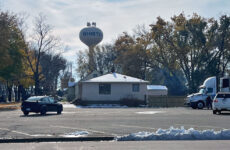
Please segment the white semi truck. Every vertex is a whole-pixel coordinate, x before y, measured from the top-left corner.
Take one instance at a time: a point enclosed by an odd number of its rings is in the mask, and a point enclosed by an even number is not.
[[[188,106],[190,106],[194,109],[198,108],[199,109],[203,109],[206,105],[206,100],[208,96],[210,96],[212,100],[214,98],[216,94],[218,89],[217,88],[217,78],[215,77],[208,77],[204,82],[199,88],[199,92],[198,93],[194,93],[190,95],[187,96],[187,102],[186,102]],[[230,77],[223,77],[221,78],[220,79],[220,92],[230,92]]]
[[[186,101],[187,105],[192,107],[194,109],[198,108],[199,109],[203,109],[206,105],[206,100],[208,96],[210,96],[212,100],[214,98],[216,94],[218,89],[217,88],[217,78],[215,77],[208,77],[204,82],[199,88],[199,92],[198,93],[194,93],[190,95],[187,96]],[[224,78],[220,78],[220,92],[230,92],[230,77],[222,77]]]
[[[199,88],[199,92],[198,93],[194,93],[190,95],[187,96],[187,105],[190,106],[194,109],[198,108],[199,109],[203,109],[206,105],[206,100],[209,95],[212,99],[215,97],[215,96],[217,92],[217,81],[216,77],[210,77],[208,78],[204,81],[203,86],[202,84]]]

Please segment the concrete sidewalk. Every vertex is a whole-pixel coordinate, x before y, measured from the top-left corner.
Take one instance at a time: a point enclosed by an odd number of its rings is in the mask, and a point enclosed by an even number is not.
[[[0,144],[1,150],[54,150],[70,150],[74,149],[79,150],[118,150],[116,149],[123,150],[141,150],[139,149],[148,150],[185,150],[183,149],[190,150],[218,150],[216,149],[225,150],[229,150],[230,145],[230,141],[152,141],[130,142],[115,142],[117,141],[108,142],[102,141],[104,142],[67,142],[55,143],[57,142],[49,143],[15,143]]]
[[[11,139],[0,139],[0,143],[26,143],[43,142],[81,142],[88,141],[86,142],[91,141],[113,141],[114,139],[114,137],[110,136],[99,137],[93,136],[95,137],[50,137],[52,138],[46,137],[41,137],[29,138],[25,138],[21,139],[23,138],[17,139],[19,138]]]

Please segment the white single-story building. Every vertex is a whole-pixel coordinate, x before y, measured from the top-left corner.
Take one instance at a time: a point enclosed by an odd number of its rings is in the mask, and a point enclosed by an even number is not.
[[[103,101],[110,102],[119,101],[126,98],[131,99],[136,99],[145,101],[147,98],[147,85],[149,82],[147,81],[132,77],[116,73],[110,73],[105,75],[104,75],[94,78],[88,80],[82,81],[79,82],[79,98],[83,101],[93,101],[98,102]]]
[[[160,85],[147,85],[148,95],[149,96],[166,96],[168,93],[168,88],[166,86]]]
[[[80,95],[81,97],[81,95],[79,87],[80,87],[82,81],[85,81],[93,78],[98,77],[102,75],[99,71],[93,71],[93,72],[89,74],[84,78],[80,80],[80,81],[75,84],[75,98],[73,99],[81,99]]]

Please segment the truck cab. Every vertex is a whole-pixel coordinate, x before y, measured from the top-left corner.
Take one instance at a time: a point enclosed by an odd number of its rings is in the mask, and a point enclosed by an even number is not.
[[[190,106],[194,109],[198,108],[199,109],[203,109],[206,105],[206,100],[208,96],[210,96],[212,100],[215,96],[217,91],[216,77],[210,77],[206,79],[203,84],[199,87],[199,91],[198,93],[194,93],[187,96],[187,102],[186,102],[188,106]]]

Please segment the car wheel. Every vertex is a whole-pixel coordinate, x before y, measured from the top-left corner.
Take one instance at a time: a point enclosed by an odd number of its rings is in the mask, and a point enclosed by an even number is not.
[[[27,111],[23,111],[24,115],[27,116],[28,116],[29,112]]]
[[[57,114],[61,114],[62,112],[62,111],[60,107],[58,107],[57,110]]]
[[[216,114],[218,112],[215,110],[213,110],[213,114]]]
[[[46,115],[46,111],[47,113],[46,108],[47,107],[42,107],[40,112],[42,116],[43,115]]]
[[[203,109],[204,107],[204,103],[202,102],[198,102],[197,105],[198,110],[199,109]]]

